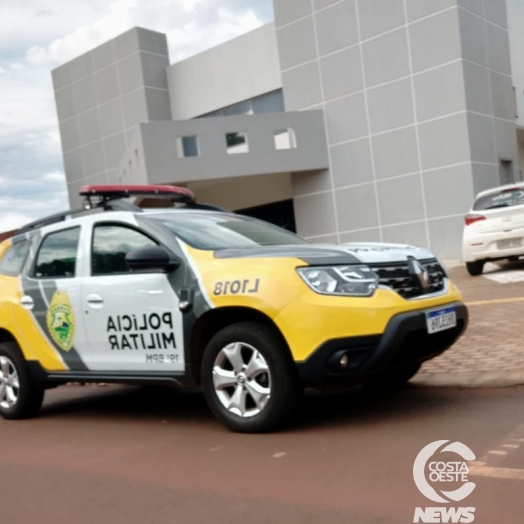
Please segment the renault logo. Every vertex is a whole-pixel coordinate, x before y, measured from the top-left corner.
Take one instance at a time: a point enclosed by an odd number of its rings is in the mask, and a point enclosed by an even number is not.
[[[412,257],[408,257],[408,266],[410,275],[415,279],[422,291],[427,291],[429,287],[429,275],[427,269],[423,266],[415,259]]]

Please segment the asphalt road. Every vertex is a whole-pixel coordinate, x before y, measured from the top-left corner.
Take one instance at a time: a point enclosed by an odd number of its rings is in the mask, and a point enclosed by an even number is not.
[[[475,523],[517,524],[524,516],[524,469],[524,433],[524,388],[469,390],[414,387],[384,396],[356,391],[338,395],[308,396],[300,422],[285,432],[267,435],[241,435],[228,432],[212,418],[200,394],[121,387],[104,388],[72,386],[49,391],[41,418],[16,422],[0,421],[0,524],[86,524],[259,523],[292,524],[299,523],[392,524],[413,522],[415,506],[438,506],[419,494],[412,477],[413,461],[420,450],[432,441],[443,439],[457,440],[469,446],[478,458],[494,456],[501,471],[517,472],[516,478],[470,477],[478,486],[463,505],[476,507]]]

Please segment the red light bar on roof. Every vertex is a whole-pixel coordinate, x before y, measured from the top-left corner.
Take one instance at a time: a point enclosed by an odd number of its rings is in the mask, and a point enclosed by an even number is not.
[[[192,191],[183,187],[163,185],[89,185],[81,188],[79,192],[79,196],[92,197],[99,197],[105,200],[110,199],[126,198],[134,196],[151,196],[164,197],[172,200],[185,202],[190,201],[194,201],[195,197]]]

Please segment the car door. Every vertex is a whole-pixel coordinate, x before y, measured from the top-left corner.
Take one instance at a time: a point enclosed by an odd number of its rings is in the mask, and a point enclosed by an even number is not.
[[[35,329],[44,334],[47,340],[50,351],[54,351],[55,355],[49,355],[42,361],[51,363],[52,369],[61,369],[52,364],[55,357],[62,361],[66,369],[77,371],[84,371],[88,369],[84,357],[88,352],[89,346],[83,321],[81,288],[82,284],[81,254],[79,250],[81,236],[84,232],[82,226],[56,228],[55,226],[44,231],[42,240],[38,245],[34,262],[26,275],[21,278],[22,295],[21,306],[31,314],[33,319],[24,335],[29,340],[38,340],[36,334],[32,333]],[[34,351],[43,351],[41,346]]]
[[[179,299],[169,282],[166,274],[156,271],[132,272],[126,264],[126,255],[135,249],[158,245],[157,241],[131,224],[108,222],[99,222],[92,225],[91,238],[90,275],[83,279],[82,298],[84,310],[84,319],[88,335],[90,349],[87,363],[90,369],[101,371],[115,371],[156,372],[160,371],[181,372],[185,371],[182,314],[179,308]]]

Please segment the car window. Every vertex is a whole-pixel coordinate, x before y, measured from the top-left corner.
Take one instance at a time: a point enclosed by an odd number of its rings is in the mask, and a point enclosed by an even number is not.
[[[22,270],[29,252],[29,241],[23,241],[18,243],[17,243],[10,247],[5,254],[0,263],[0,273],[13,276],[19,275]]]
[[[136,249],[158,245],[158,244],[146,235],[128,227],[111,224],[103,224],[95,227],[93,235],[92,262],[92,275],[107,275],[127,273],[131,271],[125,260],[128,253]]]
[[[75,276],[80,231],[80,227],[77,227],[49,234],[42,242],[38,252],[34,273],[36,278],[71,278]]]
[[[487,210],[508,207],[520,205],[524,205],[524,189],[517,189],[503,190],[499,192],[478,198],[473,207],[474,210]]]
[[[226,248],[263,246],[278,246],[304,244],[310,244],[307,241],[288,231],[268,223],[247,217],[236,215],[210,213],[206,214],[155,215],[151,218],[160,222],[185,242],[198,249],[211,250]]]

